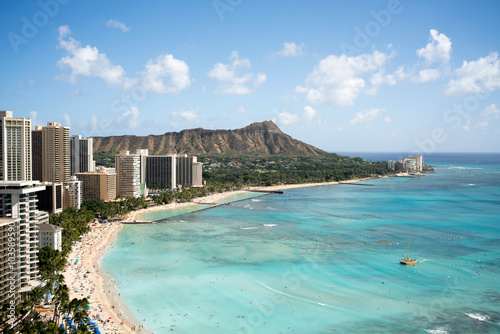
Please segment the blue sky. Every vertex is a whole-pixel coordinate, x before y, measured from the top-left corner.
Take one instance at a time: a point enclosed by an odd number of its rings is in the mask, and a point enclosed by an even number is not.
[[[236,129],[257,121],[274,120],[286,134],[325,150],[333,152],[361,151],[450,152],[500,152],[500,37],[500,3],[496,1],[264,1],[252,0],[178,1],[124,1],[40,0],[40,1],[1,1],[0,78],[0,110],[13,110],[15,117],[32,117],[37,126],[56,121],[71,127],[71,134],[91,136],[160,134],[189,128]]]

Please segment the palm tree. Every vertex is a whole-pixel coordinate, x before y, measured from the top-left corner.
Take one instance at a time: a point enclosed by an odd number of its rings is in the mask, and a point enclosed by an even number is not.
[[[77,310],[79,306],[79,299],[75,298],[71,300],[68,305],[68,314],[74,314]]]
[[[8,313],[9,304],[8,303],[4,303],[2,306],[1,311],[0,309],[1,314],[0,319],[2,323],[4,321],[4,319]]]
[[[86,298],[80,299],[74,298],[69,302],[68,307],[68,313],[73,314],[73,321],[75,322],[75,326],[77,326],[78,330],[82,330],[87,331],[88,318],[87,309],[89,303]]]
[[[54,313],[53,320],[54,322],[57,314],[57,318],[58,316],[57,324],[59,324],[60,308],[60,306],[69,302],[69,288],[64,284],[60,284],[56,290],[53,299],[55,308],[54,309]]]
[[[37,304],[42,300],[43,300],[44,294],[43,289],[39,287],[34,287],[31,291],[31,296],[30,296],[33,300],[34,303]]]
[[[10,325],[7,324],[3,329],[2,333],[5,334],[15,334],[16,332],[12,329]]]

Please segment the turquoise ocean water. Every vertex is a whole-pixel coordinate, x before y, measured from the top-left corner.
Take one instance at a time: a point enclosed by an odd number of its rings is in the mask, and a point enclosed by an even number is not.
[[[153,333],[205,333],[332,333],[334,328],[338,333],[500,333],[500,156],[489,155],[437,155],[423,158],[435,166],[436,173],[420,177],[378,179],[352,185],[336,185],[286,190],[284,194],[276,194],[249,199],[207,210],[168,218],[164,223],[122,227],[114,246],[102,260],[103,269],[115,280],[121,296],[133,314]],[[402,266],[398,262],[404,255],[410,240],[410,255],[420,261],[416,266]]]

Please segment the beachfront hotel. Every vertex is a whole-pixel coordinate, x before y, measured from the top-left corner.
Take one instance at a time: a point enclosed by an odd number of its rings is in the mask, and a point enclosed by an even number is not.
[[[0,178],[1,181],[28,181],[32,179],[31,172],[31,120],[26,118],[14,118],[12,111],[0,111]]]
[[[40,224],[38,234],[38,248],[42,248],[48,246],[55,250],[62,251],[62,232],[63,228],[61,227],[50,224]]]
[[[32,180],[42,181],[43,174],[42,176],[43,164],[43,141],[42,126],[35,126],[35,130],[31,130],[31,149],[32,155],[31,159],[32,165]]]
[[[49,122],[46,126],[42,128],[42,163],[43,167],[42,172],[42,181],[61,183],[70,179],[70,150],[69,127],[64,127],[60,125],[60,123]]]
[[[95,172],[78,173],[75,175],[80,182],[81,180],[81,195],[83,199],[93,199],[105,201],[111,201],[115,199],[117,194],[116,195],[117,184],[116,186],[117,175],[114,169],[102,167],[97,167]]]
[[[17,272],[15,276],[19,276],[19,289],[17,292],[21,294],[22,299],[32,288],[38,284],[38,260],[37,256],[38,248],[38,224],[43,224],[48,223],[49,213],[37,210],[37,193],[46,189],[39,181],[0,181],[0,217],[10,219],[15,221],[15,228],[19,236],[18,240],[15,244],[16,261],[18,261]]]
[[[81,208],[82,198],[82,182],[77,177],[73,175],[70,179],[64,183],[63,196],[63,209],[70,207],[77,209],[77,210]]]
[[[396,161],[390,160],[388,160],[388,169],[391,170],[404,170],[408,172],[422,172],[423,168],[423,159],[421,155],[415,155],[413,156],[409,156],[404,158],[404,159]]]
[[[146,161],[146,184],[148,188],[153,189],[174,189],[177,187],[176,178],[176,155],[165,155],[163,156],[147,156]]]
[[[197,156],[189,157],[186,155],[176,157],[176,167],[177,181],[177,185],[182,185],[183,187],[200,186],[202,185],[202,163],[197,162]]]
[[[91,172],[95,171],[95,162],[93,159],[93,138],[83,138],[79,135],[73,135],[70,139],[70,174],[75,175],[76,173]]]
[[[137,154],[130,154],[129,151],[122,151],[117,155],[115,157],[115,166],[117,178],[116,183],[116,194],[120,197],[139,197],[143,195],[141,184],[141,155]]]
[[[197,157],[180,156],[175,155],[153,156],[147,156],[146,163],[146,184],[149,189],[174,189],[180,186],[185,187],[198,186],[202,186],[202,163],[197,162]]]
[[[40,183],[45,186],[45,190],[41,191],[37,194],[38,202],[37,206],[39,210],[48,212],[51,214],[55,214],[59,213],[63,211],[63,183],[45,182]]]

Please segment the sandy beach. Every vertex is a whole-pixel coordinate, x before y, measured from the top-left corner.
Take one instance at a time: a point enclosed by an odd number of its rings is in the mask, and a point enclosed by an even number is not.
[[[207,196],[201,197],[194,199],[190,202],[180,203],[172,203],[163,205],[153,206],[146,209],[142,209],[131,212],[127,215],[123,221],[128,223],[133,222],[136,220],[141,220],[140,216],[146,213],[157,211],[168,210],[174,210],[183,207],[198,203],[214,203],[239,193],[243,193],[246,191],[237,190],[239,191],[234,191],[214,194]]]
[[[122,225],[118,223],[109,223],[105,225],[97,224],[93,224],[90,232],[73,245],[64,274],[66,284],[68,285],[70,292],[70,299],[77,298],[87,298],[90,305],[88,312],[91,319],[98,324],[101,333],[124,333],[137,332],[149,333],[148,331],[140,327],[140,324],[131,314],[122,303],[111,281],[105,274],[101,272],[98,263],[99,260],[109,248],[113,247],[115,237]]]
[[[250,190],[273,191],[283,190],[289,189],[309,187],[318,186],[322,186],[339,184],[352,183],[363,181],[367,181],[373,179],[371,176],[366,178],[357,179],[341,181],[336,181],[317,183],[311,183],[293,184],[289,184],[270,186],[251,187],[247,188]],[[383,176],[384,178],[388,176]]]
[[[122,226],[121,222],[102,225],[97,223],[92,225],[90,232],[73,245],[64,274],[66,283],[70,290],[70,298],[87,298],[90,304],[89,317],[98,324],[102,333],[126,333],[135,332],[150,333],[147,329],[143,328],[139,320],[135,319],[121,299],[112,280],[102,270],[99,265],[99,261],[109,248],[114,247],[114,241],[118,232]],[[153,211],[175,209],[195,203],[212,203],[223,200],[228,197],[246,192],[247,190],[274,191],[305,187],[320,186],[356,182],[370,179],[366,179],[334,182],[282,185],[263,187],[249,187],[243,190],[220,193],[198,198],[189,203],[173,203],[165,205],[161,205],[135,211],[128,214],[122,222],[129,223],[139,220],[142,214]]]

